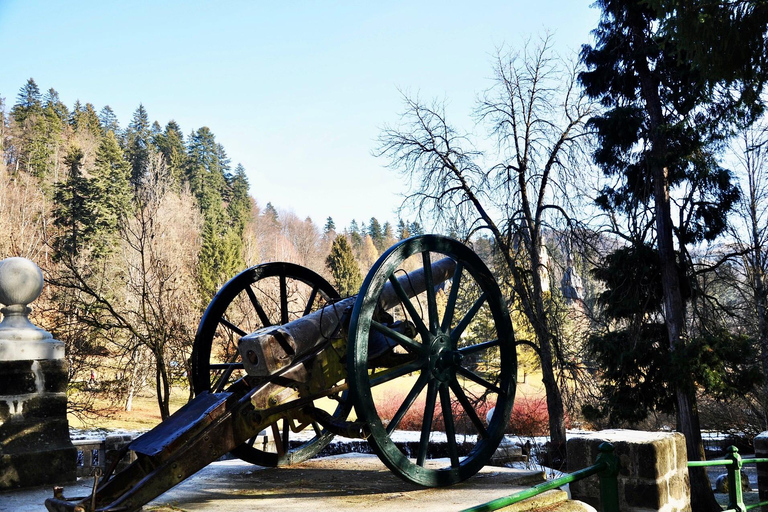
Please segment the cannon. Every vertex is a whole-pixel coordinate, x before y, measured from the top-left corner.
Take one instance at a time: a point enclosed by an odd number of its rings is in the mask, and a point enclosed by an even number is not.
[[[82,512],[133,511],[227,453],[263,467],[295,464],[318,454],[336,435],[367,439],[379,459],[399,477],[419,485],[433,487],[451,485],[471,477],[489,461],[504,434],[514,400],[517,366],[515,343],[508,310],[497,283],[479,256],[460,242],[435,234],[405,239],[387,250],[372,267],[357,295],[343,300],[329,283],[313,271],[290,263],[268,263],[249,268],[226,283],[209,304],[199,324],[192,352],[192,379],[196,397],[152,430],[132,441],[121,453],[112,454],[111,463],[88,498],[66,498],[61,487],[44,503],[50,512]],[[405,446],[395,441],[398,430],[415,430],[417,440]],[[116,472],[117,463],[131,449],[137,458],[124,470]],[[271,433],[271,441],[265,444],[263,431]],[[444,453],[433,453],[438,444]]]

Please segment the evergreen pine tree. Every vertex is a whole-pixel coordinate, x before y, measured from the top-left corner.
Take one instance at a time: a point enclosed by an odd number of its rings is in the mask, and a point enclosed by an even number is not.
[[[99,113],[99,120],[103,133],[113,132],[115,136],[119,138],[120,134],[119,122],[117,116],[109,105],[105,105]]]
[[[248,180],[245,173],[245,168],[239,163],[236,168],[230,184],[231,192],[231,198],[227,207],[231,225],[236,235],[241,238],[244,232],[246,223],[251,219],[252,205],[249,193],[249,187]]]
[[[368,227],[368,234],[370,235],[375,247],[380,251],[383,250],[383,232],[381,226],[379,222],[375,217],[371,217]]]
[[[63,126],[68,120],[70,116],[69,110],[61,100],[58,92],[51,87],[47,92],[44,98],[44,102],[43,106],[46,111],[54,115],[58,118],[58,122]]]
[[[42,100],[39,88],[33,78],[30,78],[20,90],[17,96],[17,101],[11,111],[11,113],[16,122],[22,124],[31,115],[40,114],[42,111]]]
[[[408,223],[400,219],[398,225],[398,239],[403,240],[410,237],[411,234]]]
[[[71,146],[65,158],[68,174],[66,180],[56,184],[54,207],[54,224],[59,230],[59,234],[53,240],[54,259],[58,260],[77,257],[90,237],[89,231],[92,225],[91,211],[87,206],[87,200],[91,193],[89,181],[82,175],[83,153],[79,147]]]
[[[326,265],[331,273],[338,291],[343,298],[358,293],[363,280],[352,250],[345,236],[341,235],[337,235],[333,241],[330,253],[326,259]]]
[[[325,225],[323,230],[325,235],[332,232],[335,232],[336,226],[334,221],[330,215],[329,217],[327,217]]]
[[[181,184],[184,174],[187,157],[183,134],[179,126],[175,121],[171,120],[166,126],[163,132],[155,135],[152,141],[162,154],[174,183],[177,187]]]
[[[121,223],[126,217],[131,207],[131,199],[132,193],[130,181],[130,167],[124,158],[123,152],[118,143],[114,133],[110,131],[102,140],[97,152],[94,168],[91,170],[92,194],[88,201],[93,212],[95,228],[98,232],[99,252],[108,252],[112,241]]]
[[[125,151],[127,159],[131,167],[131,183],[137,188],[148,164],[150,152],[150,124],[147,111],[141,103],[134,113],[132,119],[125,132],[125,142],[126,146]]]

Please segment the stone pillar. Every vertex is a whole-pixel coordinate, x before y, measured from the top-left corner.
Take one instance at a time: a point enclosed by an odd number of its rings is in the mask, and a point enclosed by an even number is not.
[[[33,325],[28,318],[30,309],[26,306],[40,296],[43,286],[43,274],[32,261],[22,258],[8,258],[0,262],[0,304],[6,305],[1,310],[3,317],[0,327],[0,490],[48,484],[58,484],[75,481],[77,452],[70,439],[66,411],[67,362],[64,358],[64,344],[52,338],[51,334]]]
[[[759,501],[768,501],[768,463],[757,463],[757,482],[759,497]],[[762,432],[754,438],[755,458],[768,458],[768,432]],[[768,510],[768,507],[763,507],[763,510]]]
[[[579,434],[571,437],[567,442],[568,462],[568,471],[572,472],[593,465],[599,452],[598,447],[603,441],[613,444],[620,463],[618,479],[619,509],[623,512],[633,511],[690,512],[690,487],[687,464],[687,454],[684,435],[677,433],[665,433],[624,430],[606,430],[598,432]],[[573,499],[582,501],[598,508],[599,490],[599,478],[595,476],[569,484]]]

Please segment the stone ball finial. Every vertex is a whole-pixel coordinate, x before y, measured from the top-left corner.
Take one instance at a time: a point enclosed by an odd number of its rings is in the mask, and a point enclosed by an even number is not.
[[[42,271],[35,263],[25,258],[13,257],[0,261],[0,304],[5,305],[0,311],[3,315],[0,324],[0,361],[20,360],[62,359],[64,355],[64,344],[52,338],[52,334],[30,323],[28,316],[31,310],[28,305],[40,296],[44,283]]]
[[[35,263],[28,259],[20,257],[12,257],[0,261],[0,303],[7,306],[18,305],[28,305],[39,297],[42,291],[44,283],[43,273]]]

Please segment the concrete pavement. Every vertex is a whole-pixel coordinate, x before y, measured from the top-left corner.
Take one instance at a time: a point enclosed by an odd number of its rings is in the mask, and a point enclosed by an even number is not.
[[[403,481],[388,470],[374,455],[348,454],[316,459],[285,468],[263,468],[235,460],[221,461],[211,464],[186,481],[146,505],[144,510],[203,512],[235,512],[244,510],[314,512],[334,512],[367,510],[407,512],[414,511],[456,511],[510,494],[543,481],[542,472],[488,466],[482,469],[475,477],[449,488],[427,489]],[[37,488],[0,493],[0,511],[17,512],[44,512],[44,499],[52,495],[50,488]],[[65,497],[90,495],[91,481],[82,478],[77,484],[65,487]]]

